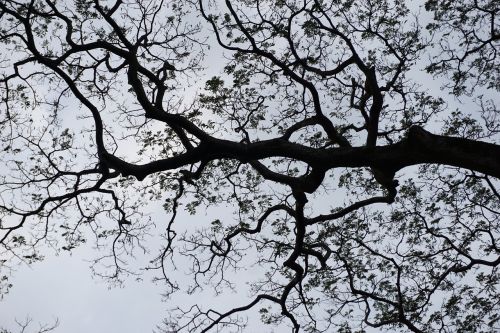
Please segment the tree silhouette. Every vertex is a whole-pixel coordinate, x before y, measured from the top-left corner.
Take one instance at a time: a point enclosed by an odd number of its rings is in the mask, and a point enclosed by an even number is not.
[[[38,327],[32,325],[33,321],[32,319],[28,317],[21,321],[16,320],[17,327],[17,331],[11,331],[0,327],[0,332],[3,333],[12,333],[16,332],[23,333],[27,333],[31,332],[36,333],[45,333],[54,331],[57,328],[58,324],[58,320],[55,320],[55,322],[51,324],[38,324]]]
[[[196,305],[165,321],[164,331],[243,331],[242,312],[257,307],[264,323],[291,325],[293,332],[359,332],[369,327],[399,331],[426,332],[492,332],[499,329],[498,264],[500,149],[498,144],[499,30],[497,1],[426,1],[424,8],[399,0],[325,1],[316,0],[136,1],[73,0],[0,1],[1,76],[2,112],[0,119],[3,169],[0,180],[0,233],[3,292],[10,286],[8,268],[20,261],[31,263],[41,259],[41,245],[68,251],[89,240],[97,246],[96,274],[117,283],[123,275],[135,273],[128,264],[136,249],[148,249],[144,240],[155,222],[148,219],[140,207],[149,200],[162,201],[170,217],[165,226],[164,247],[149,265],[165,283],[168,295],[182,288],[169,274],[181,256],[191,261],[191,292],[211,286],[219,293],[232,284],[225,272],[240,269],[240,262],[250,261],[263,267],[266,274],[252,283],[253,301],[224,313]],[[217,219],[193,232],[176,233],[176,217],[180,209],[194,214],[198,208],[231,206],[234,219]],[[206,70],[219,73],[199,85]]]

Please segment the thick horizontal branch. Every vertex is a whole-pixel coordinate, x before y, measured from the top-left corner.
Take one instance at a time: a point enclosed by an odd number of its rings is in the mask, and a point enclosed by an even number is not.
[[[391,145],[371,147],[345,147],[326,149],[313,148],[290,142],[280,138],[250,143],[244,143],[212,138],[202,142],[199,146],[183,154],[141,165],[130,164],[112,155],[106,155],[104,163],[109,167],[118,171],[125,175],[131,175],[141,180],[153,173],[179,168],[183,166],[204,161],[223,159],[234,159],[245,162],[267,158],[278,157],[290,158],[307,163],[311,166],[325,170],[342,167],[374,167],[389,176],[408,166],[428,163],[453,166],[477,171],[500,179],[500,146],[494,144],[462,138],[448,137],[431,134],[420,127],[414,126],[409,130],[408,137],[397,143]]]

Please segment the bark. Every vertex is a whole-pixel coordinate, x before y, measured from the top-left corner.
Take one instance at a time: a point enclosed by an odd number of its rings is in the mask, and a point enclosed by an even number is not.
[[[320,149],[308,147],[287,141],[281,138],[268,140],[247,144],[212,138],[203,142],[197,147],[177,156],[140,165],[131,164],[109,154],[105,156],[104,161],[107,166],[118,171],[124,175],[131,175],[141,180],[147,176],[157,172],[179,168],[185,165],[205,161],[229,158],[247,162],[273,157],[286,157],[305,162],[314,168],[325,170],[342,167],[369,167],[378,169],[388,175],[392,175],[396,172],[406,167],[421,164],[440,164],[473,170],[493,177],[500,178],[500,145],[474,140],[436,135],[429,132],[418,126],[413,126],[409,131],[407,137],[399,142],[391,145],[370,147],[342,147],[327,149]]]

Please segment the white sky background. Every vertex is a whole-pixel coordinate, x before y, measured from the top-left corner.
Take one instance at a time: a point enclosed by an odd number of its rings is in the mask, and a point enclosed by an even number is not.
[[[45,260],[30,267],[22,266],[15,272],[12,281],[14,285],[11,290],[0,303],[0,326],[17,332],[14,319],[23,320],[28,316],[34,319],[32,329],[37,329],[37,322],[50,323],[59,318],[59,327],[54,332],[86,333],[91,332],[118,332],[125,333],[150,332],[166,315],[168,309],[177,306],[189,306],[195,303],[206,305],[212,303],[222,311],[238,306],[244,305],[250,300],[245,292],[237,294],[230,291],[215,300],[213,290],[208,290],[195,298],[177,293],[171,300],[163,302],[160,294],[164,287],[150,282],[151,276],[145,275],[142,281],[136,281],[132,278],[127,281],[123,288],[110,288],[97,278],[92,278],[87,260],[93,258],[94,254],[91,242],[72,251],[71,255],[65,252],[58,256],[48,255]],[[220,218],[221,213],[229,218],[231,213],[229,209],[222,211],[218,209],[207,214],[199,213],[196,217],[181,213],[176,220],[178,226],[184,223],[191,225],[206,225],[215,218]],[[201,88],[206,79],[222,71],[223,61],[220,50],[212,43],[212,50],[205,59],[205,63],[211,66],[197,82]],[[245,331],[273,332],[280,333],[291,331],[286,325],[279,328],[261,325],[255,312],[250,317],[257,321]],[[415,80],[423,83],[428,90],[438,92],[442,83],[423,72],[415,72]],[[164,223],[169,217],[163,210],[160,203],[151,207],[153,219],[158,220],[157,227],[158,234],[164,230]],[[453,110],[461,105],[458,100],[450,100],[444,91],[442,98],[449,99],[449,109]],[[160,239],[156,237],[145,243],[153,248],[158,248]],[[314,206],[328,206],[328,202],[316,202]],[[188,271],[182,267],[182,262],[176,261],[180,271]],[[258,273],[254,270],[239,273],[247,275]],[[137,262],[137,266],[146,266],[148,262]],[[195,87],[191,87],[190,93],[194,93]]]
[[[90,236],[88,243],[75,248],[69,253],[63,250],[57,257],[52,250],[45,251],[45,259],[31,266],[23,265],[17,268],[10,280],[14,285],[0,303],[0,328],[10,329],[14,333],[20,331],[16,321],[22,322],[29,318],[33,320],[26,333],[35,332],[40,324],[51,324],[58,319],[59,323],[56,333],[67,332],[77,333],[98,332],[120,332],[124,333],[151,332],[168,314],[168,310],[176,307],[189,308],[195,303],[207,307],[211,304],[213,308],[223,312],[235,307],[244,305],[253,299],[248,297],[244,283],[237,289],[240,293],[233,292],[229,290],[216,298],[213,290],[209,288],[194,296],[185,295],[180,292],[175,293],[171,299],[165,300],[161,295],[165,288],[160,282],[156,284],[150,281],[160,272],[145,273],[138,282],[134,277],[128,278],[123,287],[111,287],[99,277],[92,277],[90,262],[96,255]],[[198,78],[190,78],[191,84],[186,86],[187,101],[203,88],[206,80],[222,72],[225,61],[220,47],[213,41],[204,62],[207,67]],[[176,220],[176,231],[208,225],[215,219],[231,219],[232,210],[218,207],[209,212],[199,211],[195,217],[180,211]],[[144,243],[152,249],[159,249],[163,239],[157,236],[164,232],[166,223],[171,216],[164,211],[161,200],[145,209],[156,223],[156,229],[152,232],[153,236]],[[82,127],[74,117],[74,108],[78,108],[73,97],[65,99],[67,107],[60,116],[63,123],[61,130],[66,127]],[[179,272],[172,274],[180,281],[192,282],[192,275],[188,274],[189,265],[187,261],[175,260]],[[248,327],[264,332],[288,332],[289,328],[275,329],[269,326],[263,326],[258,319]],[[148,267],[148,261],[156,254],[152,252],[138,260],[130,259],[137,267]],[[235,276],[234,281],[243,281],[256,273],[257,267],[240,273],[246,276],[243,280]],[[245,313],[257,319],[259,315],[252,315],[252,310]],[[127,147],[122,143],[119,151],[126,151]],[[43,114],[44,110],[39,109],[35,114]]]
[[[163,290],[163,285],[150,282],[151,275],[145,274],[143,281],[136,281],[132,278],[127,281],[123,288],[108,288],[108,285],[97,278],[92,278],[87,260],[95,255],[88,243],[74,250],[71,255],[64,253],[58,257],[50,256],[45,260],[30,267],[25,266],[15,273],[14,285],[11,291],[0,304],[0,324],[7,328],[14,327],[14,318],[21,320],[28,315],[36,321],[47,323],[53,322],[55,318],[59,318],[60,325],[55,332],[71,332],[75,333],[94,332],[121,332],[125,333],[150,332],[166,315],[168,309],[178,306],[188,307],[196,302],[204,306],[212,304],[222,310],[241,305],[247,301],[244,296],[229,291],[215,300],[213,291],[209,290],[195,297],[177,293],[171,300],[163,301],[160,294]],[[178,223],[189,223],[205,224],[212,220],[200,213],[195,217],[183,214],[178,217]],[[166,216],[161,207],[157,207],[156,219],[165,220]],[[188,270],[179,259],[177,263],[179,270]],[[148,243],[153,247],[158,247],[158,238]],[[163,225],[159,223],[158,233],[163,230]],[[141,266],[146,266],[148,262],[143,262]],[[249,272],[241,272],[247,277]],[[184,279],[192,279],[188,275]],[[287,330],[277,332],[289,332]]]

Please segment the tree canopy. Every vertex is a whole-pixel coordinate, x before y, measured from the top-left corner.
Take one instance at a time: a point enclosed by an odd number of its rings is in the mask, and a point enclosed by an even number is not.
[[[262,275],[249,282],[253,299],[229,310],[207,309],[193,299],[193,308],[175,310],[159,329],[165,332],[243,331],[245,311],[257,309],[264,323],[306,332],[493,332],[500,329],[499,263],[500,163],[498,93],[500,89],[500,2],[493,0],[429,0],[422,2],[395,0],[255,0],[147,0],[73,0],[1,0],[0,5],[0,140],[2,170],[0,176],[0,295],[10,288],[10,269],[21,262],[32,263],[43,259],[45,251],[70,251],[88,241],[97,249],[93,272],[112,283],[119,283],[124,276],[137,273],[130,264],[138,250],[148,252],[148,236],[162,229],[163,247],[150,255],[146,270],[156,271],[156,280],[163,282],[166,294],[211,288],[220,294],[232,288],[234,276],[250,265],[261,267]],[[185,219],[176,218],[182,210],[194,214],[216,206],[222,214],[211,221],[197,217],[196,228],[184,230]],[[150,219],[144,205],[152,200],[162,203],[167,221]],[[188,286],[172,277],[178,263],[187,263],[190,270]]]

